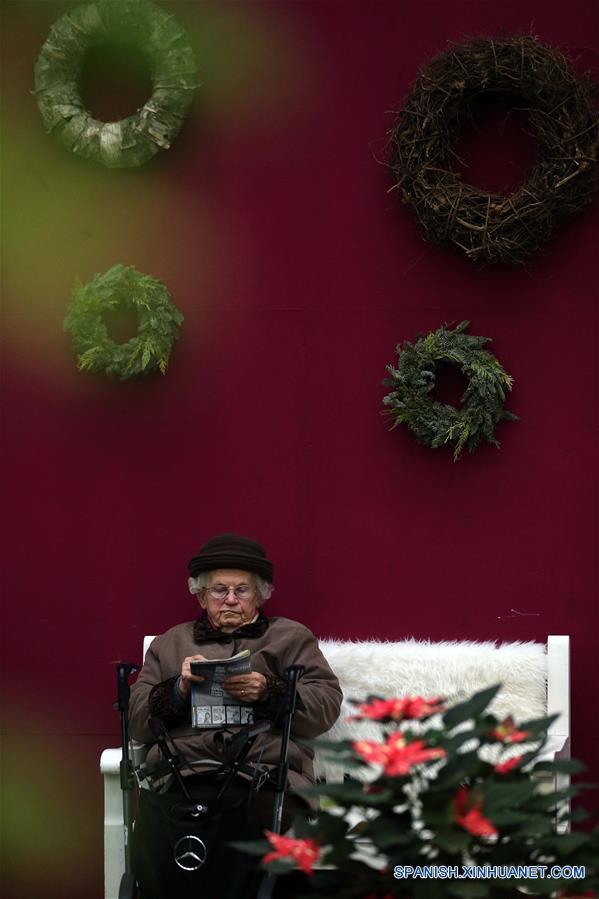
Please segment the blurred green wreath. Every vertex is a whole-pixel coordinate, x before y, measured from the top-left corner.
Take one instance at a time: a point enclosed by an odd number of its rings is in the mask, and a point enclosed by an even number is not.
[[[446,326],[417,339],[414,344],[407,341],[397,346],[398,367],[386,366],[390,376],[382,382],[393,389],[384,398],[385,412],[394,417],[394,426],[405,424],[415,435],[418,442],[433,449],[448,445],[454,448],[454,461],[458,459],[464,445],[471,453],[484,441],[499,447],[494,431],[502,420],[515,421],[518,417],[504,409],[506,394],[512,389],[513,379],[494,356],[483,348],[490,338],[465,334],[469,321],[463,321],[452,330]],[[431,397],[438,367],[447,363],[455,365],[469,381],[462,397],[460,408],[434,401]]]
[[[142,165],[161,150],[168,149],[182,126],[196,86],[197,68],[189,38],[174,16],[147,0],[97,0],[70,10],[54,23],[38,57],[35,68],[35,92],[45,128],[62,144],[77,155],[99,162],[109,167],[132,167]],[[87,53],[91,47],[111,40],[120,41],[139,48],[148,63],[153,89],[152,95],[136,113],[120,121],[107,123],[94,119],[84,107],[78,83]]]
[[[116,265],[103,274],[97,274],[92,281],[84,285],[78,282],[75,287],[73,298],[64,321],[64,329],[71,333],[73,349],[76,353],[79,369],[118,377],[125,380],[158,370],[165,374],[172,345],[179,335],[179,326],[184,318],[172,302],[169,292],[162,282],[131,267]],[[111,339],[101,315],[112,310],[132,309],[138,314],[138,334],[126,342],[118,343]]]

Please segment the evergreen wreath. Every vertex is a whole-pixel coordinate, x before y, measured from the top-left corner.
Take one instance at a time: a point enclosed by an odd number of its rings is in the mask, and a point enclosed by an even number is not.
[[[79,156],[99,162],[109,167],[131,167],[143,165],[160,150],[168,149],[183,123],[195,89],[197,72],[193,50],[185,32],[173,16],[147,0],[96,0],[70,10],[55,22],[37,60],[35,68],[35,92],[45,128],[67,148]],[[87,52],[92,46],[104,43],[111,38],[138,47],[148,62],[154,92],[138,112],[120,121],[107,123],[94,119],[84,107],[78,84]]]
[[[513,378],[507,374],[495,357],[483,348],[490,338],[465,334],[470,322],[464,320],[452,330],[445,326],[423,337],[419,336],[414,344],[407,341],[397,346],[398,367],[386,366],[390,376],[382,383],[393,388],[384,398],[385,412],[395,418],[394,427],[401,423],[406,424],[415,435],[418,442],[433,449],[447,445],[454,447],[454,462],[465,445],[471,453],[484,441],[499,447],[494,430],[502,420],[515,421],[518,417],[504,409],[506,394],[512,388]],[[444,363],[455,365],[469,381],[458,408],[432,400],[430,396],[435,384],[435,370]]]
[[[504,39],[477,38],[467,43],[454,45],[424,66],[389,135],[388,162],[403,201],[411,206],[425,238],[438,244],[451,244],[460,248],[470,260],[486,263],[520,263],[540,248],[563,221],[582,210],[591,200],[598,183],[599,116],[594,104],[595,87],[588,76],[579,76],[563,54],[529,36],[514,36]],[[473,100],[489,93],[521,98],[537,148],[537,160],[513,194],[505,196],[490,193],[464,182],[451,167],[461,123],[471,114]]]
[[[78,282],[75,287],[73,299],[64,321],[64,329],[71,333],[73,349],[77,353],[79,370],[102,373],[125,380],[159,370],[165,375],[172,346],[179,335],[179,326],[184,319],[172,302],[168,291],[162,282],[131,267],[116,264],[105,273],[96,275],[92,281],[84,285]],[[116,343],[110,337],[101,313],[118,309],[134,309],[138,318],[138,335],[123,343]]]

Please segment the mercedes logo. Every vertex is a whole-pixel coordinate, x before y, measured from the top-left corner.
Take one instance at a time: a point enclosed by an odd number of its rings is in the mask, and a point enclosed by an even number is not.
[[[194,835],[186,835],[179,839],[175,845],[173,850],[175,863],[182,869],[186,871],[196,871],[206,862],[207,850],[203,841],[198,837]]]

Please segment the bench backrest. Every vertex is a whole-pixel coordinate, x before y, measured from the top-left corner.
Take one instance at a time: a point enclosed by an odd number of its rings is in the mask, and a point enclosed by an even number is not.
[[[325,737],[329,739],[380,739],[380,731],[375,723],[347,721],[354,708],[349,699],[363,699],[369,694],[384,696],[420,695],[428,698],[442,696],[450,706],[465,699],[479,690],[501,682],[502,686],[489,709],[500,718],[511,715],[518,721],[542,717],[555,712],[561,715],[550,731],[555,736],[554,745],[561,747],[569,735],[569,637],[549,637],[547,644],[531,642],[502,644],[468,641],[435,642],[410,639],[398,642],[366,641],[360,642],[321,640],[320,647],[339,679],[345,697],[340,718]],[[316,753],[316,775],[335,780],[335,770]]]

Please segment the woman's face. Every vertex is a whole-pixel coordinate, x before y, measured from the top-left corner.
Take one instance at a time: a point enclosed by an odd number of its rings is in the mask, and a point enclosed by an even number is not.
[[[261,603],[255,584],[254,574],[245,571],[228,569],[210,571],[209,584],[198,596],[198,601],[201,607],[206,610],[209,621],[213,628],[229,633],[253,620]]]

